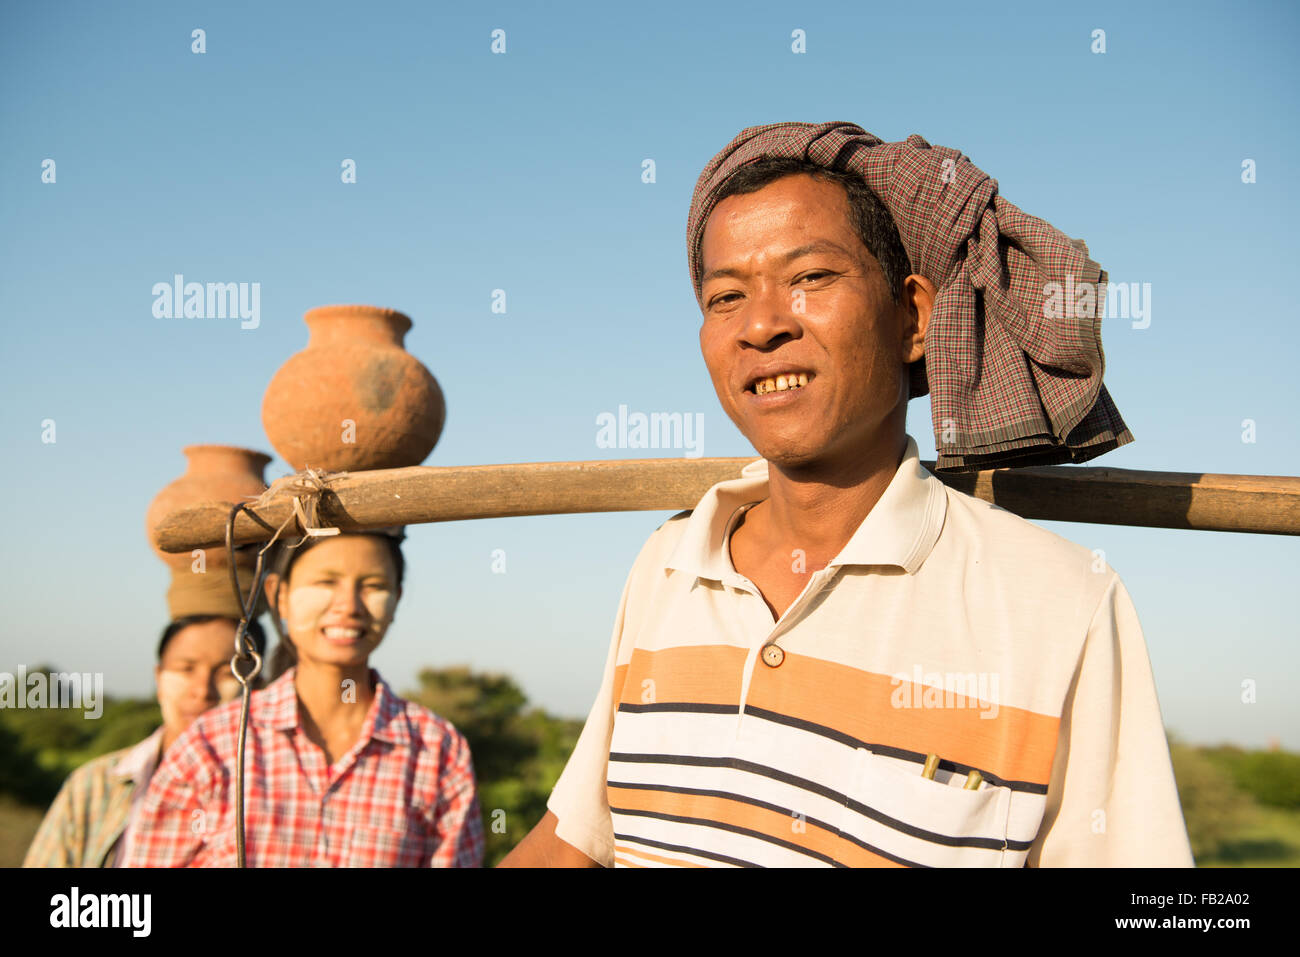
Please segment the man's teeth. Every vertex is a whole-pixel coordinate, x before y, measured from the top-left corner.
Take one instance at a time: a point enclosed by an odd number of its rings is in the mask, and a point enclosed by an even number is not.
[[[327,637],[346,639],[359,638],[362,634],[362,630],[357,628],[333,627],[328,627],[323,630]]]
[[[775,391],[785,391],[805,386],[808,381],[808,375],[804,373],[793,373],[759,380],[754,387],[755,394],[760,395]]]

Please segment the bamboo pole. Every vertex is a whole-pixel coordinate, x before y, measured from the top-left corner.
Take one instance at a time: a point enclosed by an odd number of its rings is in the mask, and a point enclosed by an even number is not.
[[[539,463],[450,467],[415,467],[352,473],[333,479],[319,501],[319,524],[357,531],[397,525],[530,515],[693,508],[708,487],[736,476],[754,458],[701,458]],[[936,475],[946,485],[1030,519],[1169,528],[1300,535],[1300,477],[1160,472],[1077,466],[1051,466]],[[159,546],[170,553],[224,545],[229,503],[205,503],[169,514],[157,525]],[[236,544],[267,541],[293,513],[293,493],[281,490],[266,504],[240,513],[233,529]],[[933,460],[920,463],[933,472]]]

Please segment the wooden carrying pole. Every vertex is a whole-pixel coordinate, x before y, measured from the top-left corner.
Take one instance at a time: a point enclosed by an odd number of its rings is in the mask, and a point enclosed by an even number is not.
[[[451,467],[414,467],[343,474],[331,480],[318,502],[318,524],[357,531],[397,525],[529,515],[692,508],[711,485],[736,477],[753,458],[702,458],[543,463]],[[1300,535],[1300,477],[1179,473],[1071,466],[1052,466],[937,475],[946,485],[1030,519],[1169,528]],[[157,527],[159,546],[169,552],[223,546],[230,504],[208,503],[170,513]],[[293,514],[293,491],[282,490],[271,496],[268,503],[240,512],[234,527],[235,544],[267,541]],[[933,460],[920,463],[933,472]]]

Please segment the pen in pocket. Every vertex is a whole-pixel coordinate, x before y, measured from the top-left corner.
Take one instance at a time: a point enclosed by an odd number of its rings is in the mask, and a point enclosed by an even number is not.
[[[933,780],[940,761],[939,756],[935,753],[928,753],[922,771],[922,777],[928,780]],[[982,782],[982,775],[977,771],[971,770],[967,776],[963,789],[972,790],[978,790]]]

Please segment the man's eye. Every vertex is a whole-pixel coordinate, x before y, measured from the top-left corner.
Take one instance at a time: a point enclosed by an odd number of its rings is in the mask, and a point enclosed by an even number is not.
[[[801,279],[813,279],[830,275],[828,272],[822,271],[812,272],[801,277]]]
[[[732,294],[726,294],[713,300],[713,305],[720,305],[729,299],[738,298],[734,293]]]

